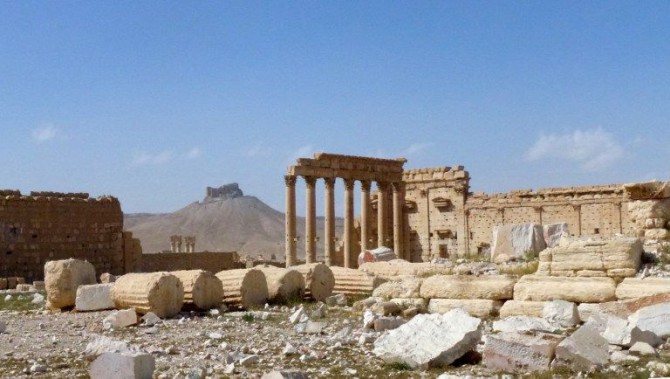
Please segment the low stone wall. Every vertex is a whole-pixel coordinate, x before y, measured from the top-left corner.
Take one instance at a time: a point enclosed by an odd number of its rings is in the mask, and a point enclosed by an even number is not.
[[[243,264],[239,262],[238,254],[235,252],[198,252],[194,253],[171,253],[143,254],[142,259],[142,272],[171,271],[200,269],[215,272],[232,269],[243,268]]]

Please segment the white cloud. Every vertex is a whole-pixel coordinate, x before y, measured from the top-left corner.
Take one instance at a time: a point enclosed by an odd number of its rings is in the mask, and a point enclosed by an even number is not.
[[[435,144],[433,143],[413,143],[407,148],[401,152],[401,156],[405,157],[414,155],[422,151],[424,151],[430,148]]]
[[[202,152],[200,148],[198,147],[194,147],[188,151],[185,155],[184,158],[188,160],[196,159],[202,155]]]
[[[173,153],[170,151],[163,151],[155,154],[144,152],[140,152],[136,154],[133,160],[133,165],[139,166],[146,165],[160,165],[169,162],[173,159]]]
[[[43,127],[32,130],[32,136],[33,140],[38,144],[47,142],[55,138],[59,132],[57,128],[52,125],[48,125]]]
[[[248,149],[243,153],[245,156],[253,158],[258,157],[267,157],[271,155],[272,151],[272,149],[266,146],[265,145],[261,140],[254,145]]]
[[[553,134],[541,136],[530,149],[526,152],[525,157],[527,161],[535,161],[545,159],[555,159],[571,161],[579,165],[580,168],[585,171],[597,171],[606,168],[622,157],[625,152],[622,147],[611,134],[599,128],[591,130],[576,130],[571,133],[560,135]]]

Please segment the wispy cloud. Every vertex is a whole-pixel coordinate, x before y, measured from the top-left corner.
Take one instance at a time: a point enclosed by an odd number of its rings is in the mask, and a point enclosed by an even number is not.
[[[188,160],[191,160],[199,158],[202,154],[202,152],[200,148],[198,147],[192,147],[184,156],[184,158]]]
[[[133,165],[137,166],[154,165],[161,165],[170,162],[173,158],[173,153],[168,150],[157,153],[142,152],[136,153],[133,159]]]
[[[407,148],[401,152],[401,156],[405,157],[414,155],[418,153],[426,150],[434,146],[434,143],[413,143]]]
[[[605,131],[600,128],[590,130],[576,130],[571,133],[560,135],[554,134],[544,135],[540,136],[533,146],[526,152],[525,159],[529,161],[534,161],[546,159],[555,159],[571,161],[579,165],[580,168],[585,171],[597,171],[608,167],[623,156],[624,150],[621,145],[617,142],[613,135]]]
[[[242,153],[244,156],[253,158],[260,157],[267,157],[271,155],[272,151],[271,147],[266,146],[263,141],[259,141]]]
[[[59,130],[52,125],[48,125],[43,127],[37,128],[32,131],[32,137],[35,143],[41,144],[52,140],[59,134]]]

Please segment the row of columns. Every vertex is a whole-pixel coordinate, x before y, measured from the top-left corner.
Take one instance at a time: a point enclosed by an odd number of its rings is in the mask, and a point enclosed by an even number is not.
[[[393,183],[377,182],[379,193],[377,208],[378,233],[377,246],[384,246],[386,241],[387,204],[388,190],[392,188],[393,220],[393,243],[395,254],[400,257],[402,253],[402,210],[404,198],[403,194],[402,183]],[[296,264],[296,205],[295,192],[296,176],[288,175],[285,177],[286,191],[286,211],[285,215],[286,229],[286,266],[292,266]],[[305,254],[307,263],[316,263],[316,195],[315,190],[317,177],[305,176],[306,192]],[[325,185],[325,222],[324,231],[325,239],[324,244],[325,262],[328,266],[332,265],[335,251],[335,208],[334,189],[336,178],[323,178]],[[349,179],[343,179],[345,188],[344,199],[344,233],[343,237],[344,249],[344,267],[351,268],[355,267],[356,262],[352,252],[354,221],[354,198],[353,191],[355,180]],[[368,249],[370,197],[371,181],[361,181],[361,235],[360,241],[361,249]]]

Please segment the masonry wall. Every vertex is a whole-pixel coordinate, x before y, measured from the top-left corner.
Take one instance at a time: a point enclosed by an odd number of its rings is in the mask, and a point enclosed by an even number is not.
[[[31,192],[30,196],[21,195],[19,191],[0,191],[0,277],[16,276],[25,277],[27,282],[44,279],[43,267],[45,262],[52,260],[75,258],[89,261],[95,266],[97,274],[108,272],[115,274],[125,273],[126,258],[131,258],[133,253],[123,256],[124,240],[122,232],[123,218],[119,201],[113,197],[90,198],[86,193]],[[132,243],[132,234],[127,237],[128,243]]]
[[[244,264],[239,262],[239,257],[237,253],[233,252],[195,252],[193,253],[167,253],[143,254],[141,260],[143,272],[169,271],[201,269],[213,272],[237,268],[243,268]]]

